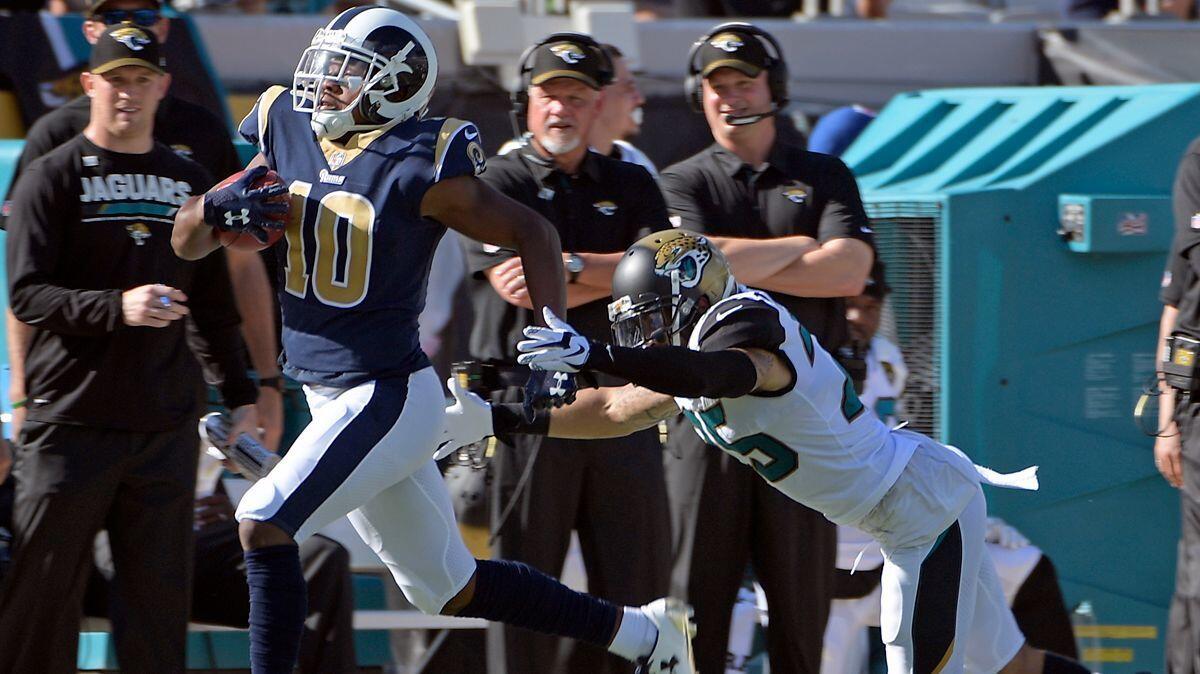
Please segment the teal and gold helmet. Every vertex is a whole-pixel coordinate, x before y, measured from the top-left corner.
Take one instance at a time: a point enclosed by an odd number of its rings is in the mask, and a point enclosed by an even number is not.
[[[625,253],[614,272],[612,287],[614,300],[608,307],[614,343],[621,346],[640,347],[656,343],[681,345],[683,335],[711,305],[736,292],[737,285],[722,252],[704,236],[683,229],[670,229],[651,234],[634,243]]]

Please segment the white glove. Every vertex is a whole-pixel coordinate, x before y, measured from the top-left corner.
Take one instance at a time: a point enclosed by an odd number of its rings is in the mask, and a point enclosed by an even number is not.
[[[527,365],[532,369],[574,373],[579,371],[587,361],[590,351],[589,341],[568,324],[556,316],[550,308],[544,306],[543,313],[546,327],[534,326],[526,326],[523,332],[527,339],[518,343],[518,363]]]
[[[1013,527],[999,518],[992,517],[987,519],[987,526],[985,534],[985,542],[997,545],[1010,549],[1019,549],[1029,546],[1031,541]]]
[[[491,407],[489,403],[476,394],[461,387],[456,377],[451,377],[447,382],[447,386],[455,399],[455,403],[446,408],[445,417],[445,427],[434,457],[436,461],[444,458],[460,448],[475,443],[493,434]]]

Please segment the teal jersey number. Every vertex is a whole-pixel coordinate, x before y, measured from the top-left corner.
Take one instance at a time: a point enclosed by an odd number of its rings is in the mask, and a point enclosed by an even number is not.
[[[770,482],[777,482],[791,475],[798,467],[798,459],[796,453],[781,442],[771,436],[761,433],[747,436],[730,443],[725,441],[720,435],[717,429],[725,424],[727,418],[722,406],[719,402],[712,407],[699,413],[685,410],[684,414],[699,431],[706,441],[728,451],[749,457],[755,470]],[[768,460],[762,461],[752,455],[755,451]]]

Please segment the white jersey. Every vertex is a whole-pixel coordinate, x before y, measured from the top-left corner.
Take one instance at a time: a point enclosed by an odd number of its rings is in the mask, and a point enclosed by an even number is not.
[[[908,373],[901,351],[896,345],[881,335],[876,334],[871,340],[865,359],[867,370],[862,394],[859,399],[880,418],[888,427],[895,427],[902,417],[901,400]]]
[[[786,309],[760,291],[744,291],[718,302],[701,317],[687,345],[693,350],[715,350],[734,347],[755,347],[779,351],[796,374],[793,387],[777,393],[715,400],[676,398],[676,402],[704,440],[719,447],[750,466],[790,498],[820,511],[837,524],[855,524],[871,511],[897,479],[916,447],[906,434],[893,434],[875,415],[867,412],[843,369]]]

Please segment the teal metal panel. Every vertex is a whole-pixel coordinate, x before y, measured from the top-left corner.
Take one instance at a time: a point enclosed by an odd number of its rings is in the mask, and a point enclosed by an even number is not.
[[[1150,252],[1164,254],[1169,250],[1174,231],[1174,226],[1171,199],[1165,195],[1154,196],[1077,195],[1061,194],[1059,200],[1060,234],[1064,236],[1071,251],[1078,253],[1135,253]]]
[[[1042,489],[1035,493],[989,489],[989,508],[1018,526],[1054,559],[1070,604],[1089,600],[1101,625],[1146,626],[1140,630],[1110,631],[1083,645],[1103,649],[1107,660],[1091,664],[1106,674],[1162,670],[1162,637],[1174,575],[1175,544],[1178,534],[1178,497],[1152,468],[1151,439],[1140,434],[1129,417],[1136,398],[1153,371],[1159,304],[1156,295],[1171,231],[1170,190],[1178,158],[1200,129],[1200,84],[1133,87],[1025,88],[926,91],[897,96],[843,157],[859,177],[868,212],[895,216],[876,223],[881,256],[896,273],[930,255],[936,298],[903,296],[913,279],[906,278],[891,309],[902,325],[931,321],[937,334],[900,344],[936,377],[937,428],[943,440],[960,446],[978,462],[1004,471],[1039,464]],[[1061,203],[1078,204],[1086,210],[1084,238],[1070,243],[1058,234]],[[918,256],[912,249],[909,228],[936,227]],[[936,210],[937,219],[904,216]]]

